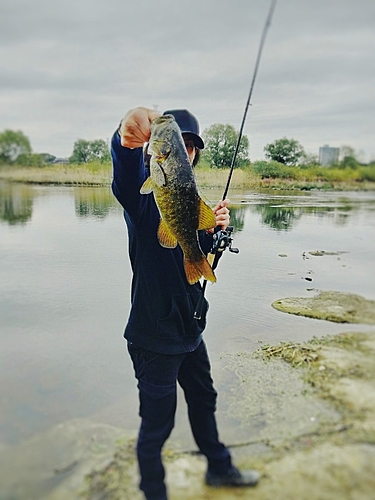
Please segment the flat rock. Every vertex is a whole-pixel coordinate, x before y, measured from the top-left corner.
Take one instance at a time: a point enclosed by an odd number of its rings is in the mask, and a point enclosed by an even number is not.
[[[282,298],[272,303],[272,307],[282,312],[318,319],[322,319],[334,322],[345,323],[375,324],[375,301],[368,300],[358,295],[348,293],[332,291],[322,291],[317,296],[308,298],[296,297]]]

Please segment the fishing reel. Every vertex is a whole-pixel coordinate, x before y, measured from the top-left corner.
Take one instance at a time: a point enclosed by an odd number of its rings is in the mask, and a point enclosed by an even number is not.
[[[240,249],[232,247],[233,239],[231,235],[233,231],[233,226],[228,226],[225,231],[222,229],[213,234],[213,243],[211,251],[212,254],[218,253],[222,253],[227,247],[230,252],[238,254]]]

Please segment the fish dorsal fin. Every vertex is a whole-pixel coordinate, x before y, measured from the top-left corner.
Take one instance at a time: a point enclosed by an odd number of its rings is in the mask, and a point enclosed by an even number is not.
[[[176,237],[172,234],[169,228],[162,218],[159,223],[158,232],[158,238],[160,245],[166,248],[175,248],[177,245],[177,241]]]
[[[154,183],[152,178],[150,177],[148,177],[143,184],[140,190],[140,193],[143,194],[149,194],[153,191],[154,187]]]
[[[210,229],[216,226],[216,221],[215,216],[212,209],[200,198],[199,199],[199,213],[198,230],[205,230]]]

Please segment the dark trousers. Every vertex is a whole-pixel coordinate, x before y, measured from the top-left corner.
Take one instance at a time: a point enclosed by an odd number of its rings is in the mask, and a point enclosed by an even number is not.
[[[139,390],[141,423],[137,445],[137,454],[141,478],[140,487],[148,500],[166,500],[167,496],[164,481],[164,469],[161,457],[161,451],[164,444],[173,429],[177,402],[176,381],[178,381],[183,390],[188,407],[188,415],[193,435],[200,452],[207,457],[209,470],[217,474],[225,473],[231,466],[231,458],[228,449],[219,441],[215,415],[217,394],[214,388],[210,372],[210,364],[205,343],[202,341],[196,350],[192,352],[174,355],[156,353],[128,344],[128,349],[132,359]]]

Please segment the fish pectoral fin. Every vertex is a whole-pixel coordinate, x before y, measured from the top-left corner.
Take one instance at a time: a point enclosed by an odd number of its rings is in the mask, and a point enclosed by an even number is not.
[[[177,240],[175,236],[174,236],[167,225],[164,221],[165,220],[161,219],[159,224],[158,231],[158,240],[161,246],[165,247],[166,248],[175,248],[177,245]]]
[[[198,261],[192,261],[188,259],[184,259],[184,265],[186,277],[189,284],[193,284],[197,282],[202,276],[207,280],[212,282],[216,282],[216,277],[207,259],[202,254],[202,258]]]
[[[207,230],[212,228],[216,226],[216,221],[215,216],[212,209],[200,198],[199,199],[199,207],[198,230]]]
[[[148,177],[145,181],[141,187],[140,192],[142,194],[149,194],[153,191],[154,187],[154,183],[151,177]]]

